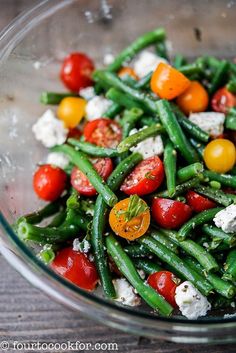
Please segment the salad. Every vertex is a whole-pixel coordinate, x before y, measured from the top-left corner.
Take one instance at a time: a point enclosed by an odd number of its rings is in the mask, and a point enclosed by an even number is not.
[[[32,130],[37,141],[49,149],[46,162],[37,168],[33,177],[33,185],[36,195],[47,203],[41,210],[20,217],[14,226],[18,235],[24,242],[40,245],[39,257],[60,275],[81,288],[92,291],[101,286],[105,297],[133,307],[145,302],[155,311],[164,316],[180,313],[191,320],[206,315],[214,308],[235,308],[236,278],[236,63],[209,56],[202,56],[189,63],[184,56],[178,54],[173,59],[169,59],[164,28],[159,28],[142,35],[115,57],[110,54],[104,69],[97,69],[92,59],[86,54],[78,52],[72,53],[64,60],[59,77],[69,91],[65,93],[43,92],[40,99],[42,104],[56,107],[48,110],[34,123]]]

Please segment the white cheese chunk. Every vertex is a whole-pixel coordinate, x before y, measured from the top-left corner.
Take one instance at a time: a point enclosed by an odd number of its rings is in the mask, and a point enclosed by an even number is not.
[[[115,58],[113,54],[111,53],[106,53],[104,56],[103,61],[104,65],[108,65],[112,64]]]
[[[193,286],[191,282],[187,281],[186,281],[176,287],[175,296],[175,300],[182,314],[189,319],[196,319],[201,316],[205,316],[208,310],[210,310],[211,306],[206,297],[201,294],[198,289]]]
[[[135,146],[129,149],[133,152],[138,152],[142,155],[144,159],[157,155],[161,155],[163,153],[164,149],[163,142],[161,136],[154,136],[156,137],[151,137],[146,139],[139,143]],[[137,130],[138,129],[133,129],[130,131],[130,135],[131,135],[143,129]]]
[[[79,90],[79,95],[86,100],[90,100],[91,99],[96,95],[94,89],[94,87],[92,86],[88,86],[90,87],[83,88]]]
[[[76,251],[82,252],[84,253],[88,253],[91,247],[91,244],[85,239],[81,242],[77,237],[75,240],[74,238],[73,245],[73,250]]]
[[[44,146],[49,148],[54,146],[63,144],[66,140],[68,132],[68,129],[65,128],[63,122],[55,117],[55,116],[52,110],[48,109],[38,120],[33,126],[32,129],[36,139],[40,141]]]
[[[86,116],[89,121],[103,117],[103,115],[110,106],[112,103],[111,101],[101,96],[96,96],[89,100],[88,102],[85,109],[86,111]]]
[[[123,278],[119,278],[121,279],[117,279],[113,280],[113,282],[117,297],[115,300],[122,303],[126,305],[132,306],[136,306],[140,305],[141,301],[140,297],[135,293],[135,289]]]
[[[222,134],[224,130],[224,126],[225,116],[223,113],[211,112],[202,112],[200,113],[191,113],[189,117],[189,120],[198,126],[204,131],[210,134],[211,136],[216,137]]]
[[[214,222],[217,227],[222,229],[224,232],[229,233],[235,233],[236,231],[236,205],[234,204],[233,204],[229,206],[217,213],[214,218]]]
[[[70,160],[64,153],[58,152],[51,152],[47,157],[47,164],[50,164],[59,167],[63,169],[68,165]]]
[[[167,63],[167,62],[164,58],[160,57],[153,53],[149,51],[146,50],[142,52],[141,53],[137,59],[134,63],[133,68],[134,66],[134,70],[138,77],[141,78],[145,76],[149,73],[155,70],[160,63],[162,62]]]

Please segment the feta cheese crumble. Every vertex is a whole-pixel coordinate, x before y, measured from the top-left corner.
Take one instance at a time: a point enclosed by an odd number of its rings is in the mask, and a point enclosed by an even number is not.
[[[162,62],[167,63],[167,60],[163,59],[165,58],[160,57],[155,54],[147,50],[142,52],[134,63],[133,68],[134,66],[134,70],[138,77],[141,78],[145,76],[149,73],[155,70],[160,63]]]
[[[117,297],[115,300],[124,304],[125,305],[133,306],[137,306],[141,304],[141,298],[136,294],[134,288],[123,278],[119,278],[121,279],[117,279],[113,280],[113,282]]]
[[[104,65],[108,65],[112,64],[115,58],[113,54],[111,53],[106,53],[104,56],[103,61]]]
[[[75,240],[74,238],[73,245],[73,250],[76,251],[82,252],[84,253],[88,253],[91,247],[91,244],[85,239],[81,242],[77,237]]]
[[[148,138],[139,143],[135,146],[134,146],[129,149],[133,152],[138,152],[142,155],[144,159],[157,155],[161,155],[163,153],[164,149],[163,142],[161,136],[158,135],[158,136]],[[143,128],[139,130],[135,129],[133,129],[131,130],[129,135],[131,135],[143,129]]]
[[[103,115],[110,106],[111,106],[112,102],[109,100],[101,96],[96,96],[89,100],[88,102],[85,109],[87,119],[90,121],[95,119],[103,117]]]
[[[36,139],[42,143],[45,147],[49,148],[54,146],[63,144],[66,140],[68,132],[68,129],[64,127],[64,125],[62,121],[56,118],[52,110],[48,109],[38,120],[33,126],[32,129]]]
[[[206,297],[201,294],[198,289],[193,286],[191,282],[187,281],[186,281],[176,287],[175,296],[175,300],[182,314],[189,319],[196,319],[201,316],[205,316],[207,312],[207,311],[211,309],[211,305],[208,301]]]
[[[52,165],[59,167],[63,169],[68,165],[70,161],[69,157],[67,157],[64,153],[58,152],[52,152],[48,154],[46,163]]]
[[[224,130],[224,126],[225,116],[223,113],[211,112],[202,112],[200,113],[191,113],[189,117],[189,120],[198,126],[204,131],[210,134],[211,136],[216,137],[222,134]]]
[[[224,232],[229,233],[235,233],[236,231],[236,205],[234,204],[232,204],[219,212],[216,214],[213,220],[215,224],[218,228],[221,228]]]
[[[83,88],[79,90],[79,95],[86,100],[90,100],[91,99],[96,95],[94,89],[94,87],[92,86],[88,86],[90,87]]]

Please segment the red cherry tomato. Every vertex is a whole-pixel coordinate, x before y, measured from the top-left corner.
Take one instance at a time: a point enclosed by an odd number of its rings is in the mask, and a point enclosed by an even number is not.
[[[149,276],[147,280],[148,284],[153,288],[166,299],[166,301],[170,303],[173,307],[177,307],[175,300],[175,292],[176,288],[179,283],[179,279],[176,278],[174,274],[168,271],[160,271],[154,273],[150,275]]]
[[[137,165],[128,177],[124,181],[120,189],[125,193],[129,195],[136,194],[140,196],[148,194],[154,191],[160,186],[164,179],[164,168],[162,162],[158,156],[153,156],[142,161]]]
[[[220,89],[213,95],[211,102],[212,109],[217,112],[226,113],[227,113],[229,109],[235,106],[236,106],[236,97],[224,87]]]
[[[70,90],[74,92],[78,92],[82,88],[90,86],[93,82],[91,77],[94,70],[94,64],[92,60],[86,55],[82,53],[76,52],[72,53],[64,59],[60,74],[61,79],[66,87]]]
[[[186,199],[189,206],[196,212],[201,212],[208,209],[216,207],[216,203],[212,201],[205,197],[204,197],[193,191],[189,190],[186,195]]]
[[[57,273],[70,281],[81,288],[92,291],[94,290],[98,281],[98,276],[96,268],[94,263],[89,260],[85,254],[75,251],[70,247],[69,247],[59,250],[56,256],[51,265],[51,266]]]
[[[61,168],[46,164],[39,167],[35,173],[33,179],[33,185],[35,193],[42,199],[46,201],[53,201],[57,199],[62,193],[66,186],[67,175]]]
[[[73,128],[69,129],[69,130],[67,138],[81,139],[80,138],[82,134],[81,131],[77,128]]]
[[[77,167],[74,167],[71,174],[71,183],[74,188],[82,195],[88,196],[92,196],[96,195],[97,192],[88,179]],[[111,173],[113,169],[113,164],[111,159],[109,158],[92,158],[94,159],[90,159],[95,169],[102,178],[105,181]]]
[[[190,207],[182,202],[169,199],[161,198],[154,198],[152,204],[152,215],[157,224],[164,228],[169,229],[174,229],[178,228],[186,222],[190,218],[192,211]]]
[[[85,140],[89,142],[98,146],[110,148],[116,148],[122,138],[122,130],[119,124],[112,120],[104,118],[100,118],[89,122],[85,125],[84,130],[84,134]]]

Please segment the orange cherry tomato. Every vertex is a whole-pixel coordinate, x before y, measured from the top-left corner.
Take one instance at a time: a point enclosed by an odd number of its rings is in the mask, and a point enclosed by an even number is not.
[[[126,220],[125,213],[129,207],[130,198],[125,198],[127,199],[122,200],[115,205],[112,209],[109,216],[109,222],[112,229],[118,236],[125,238],[129,240],[134,240],[142,236],[147,231],[150,224],[150,212],[148,208],[142,213],[128,221]],[[145,201],[141,201],[146,205]]]
[[[198,112],[203,112],[207,109],[209,102],[209,97],[207,92],[205,88],[197,81],[192,81],[189,86],[181,95],[177,97],[177,103],[181,110],[187,115],[189,115],[192,111],[193,113]]]
[[[85,107],[87,103],[84,99],[77,97],[67,97],[63,99],[62,99],[58,107],[57,114],[59,119],[62,120],[67,128],[73,128],[77,126],[85,115]]]
[[[118,73],[118,75],[121,79],[122,78],[127,75],[131,77],[136,80],[138,80],[139,79],[134,70],[130,67],[124,67],[120,69]]]
[[[151,90],[155,93],[161,98],[164,99],[171,100],[175,98],[184,92],[190,85],[191,81],[180,72],[166,63],[160,63],[157,67],[152,76],[151,81]]]
[[[207,144],[206,148],[204,150],[204,160],[206,165],[209,170],[219,173],[225,173],[231,170],[235,164],[236,160],[236,149],[234,143],[229,140],[219,138],[221,139],[216,139]]]

